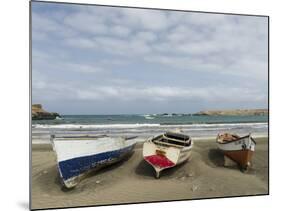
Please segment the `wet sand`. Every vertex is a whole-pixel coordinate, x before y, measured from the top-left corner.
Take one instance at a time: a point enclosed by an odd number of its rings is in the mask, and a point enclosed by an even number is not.
[[[237,166],[229,167],[223,167],[224,158],[222,154],[217,148],[214,140],[196,140],[193,148],[191,160],[171,169],[166,170],[161,173],[160,179],[155,179],[153,168],[146,163],[142,158],[142,145],[137,146],[134,152],[125,160],[113,165],[91,173],[88,177],[81,181],[78,186],[71,190],[66,190],[61,186],[56,166],[56,159],[55,154],[51,149],[50,145],[32,144],[32,209],[83,206],[128,203],[154,201],[160,201],[189,199],[232,196],[268,194],[268,138],[258,138],[252,166],[247,172],[242,173]]]

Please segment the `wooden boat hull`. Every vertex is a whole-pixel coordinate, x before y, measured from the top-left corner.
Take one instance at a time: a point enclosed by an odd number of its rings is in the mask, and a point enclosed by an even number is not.
[[[217,137],[217,144],[218,148],[222,150],[225,156],[226,156],[240,165],[242,169],[246,169],[251,165],[251,161],[255,150],[255,147],[256,143],[250,135],[243,137],[233,141],[222,143]]]
[[[143,157],[145,161],[151,165],[154,169],[156,174],[156,178],[160,178],[160,172],[165,169],[171,168],[182,163],[187,160],[191,158],[191,153],[192,143],[190,146],[182,148],[170,147],[161,146],[154,143],[150,141],[148,141],[144,143],[143,148]]]
[[[84,139],[77,137],[79,138],[71,138],[70,140],[65,138],[53,138],[52,142],[53,144],[53,148],[57,155],[57,165],[58,169],[63,185],[67,188],[71,188],[75,187],[86,174],[93,170],[95,170],[117,162],[123,159],[127,155],[132,152],[136,143],[136,140],[127,140],[120,138],[116,139],[107,137],[96,139]]]
[[[224,155],[225,155],[231,159],[239,164],[242,168],[246,168],[251,165],[251,161],[254,153],[254,151],[248,150],[242,150],[240,151],[224,151]]]

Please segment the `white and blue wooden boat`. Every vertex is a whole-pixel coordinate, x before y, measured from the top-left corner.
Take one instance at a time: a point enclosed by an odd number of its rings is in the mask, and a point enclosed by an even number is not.
[[[51,135],[51,141],[53,146],[53,150],[56,152],[57,158],[57,163],[58,169],[63,185],[67,188],[71,188],[75,187],[84,176],[92,170],[100,168],[117,162],[123,159],[127,155],[132,152],[136,143],[135,137],[128,138],[120,137],[115,138],[111,137],[103,136],[57,136]]]

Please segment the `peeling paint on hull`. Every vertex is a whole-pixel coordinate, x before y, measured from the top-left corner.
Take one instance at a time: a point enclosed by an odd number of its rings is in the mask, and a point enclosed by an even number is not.
[[[90,139],[87,137],[85,141],[81,137],[73,139],[65,138],[54,138],[52,141],[54,149],[57,155],[57,163],[58,169],[63,185],[67,188],[71,188],[75,187],[86,174],[93,170],[95,170],[117,162],[121,160],[133,151],[136,141],[134,140],[117,139],[111,138]]]
[[[107,152],[89,156],[76,158],[60,162],[59,161],[58,167],[63,183],[67,188],[70,188],[76,186],[79,181],[78,177],[84,173],[115,163],[119,161],[129,153],[133,150],[133,146],[131,146],[126,148],[119,150]],[[72,181],[78,181],[76,182],[70,182]]]
[[[250,150],[243,150],[239,151],[225,151],[224,154],[232,160],[239,164],[243,169],[246,168],[250,165],[254,152]]]

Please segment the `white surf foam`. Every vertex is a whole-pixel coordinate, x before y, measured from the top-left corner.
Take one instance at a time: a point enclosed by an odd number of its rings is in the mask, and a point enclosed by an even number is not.
[[[158,127],[161,125],[159,124],[113,124],[95,125],[84,125],[78,124],[80,125],[74,124],[65,124],[53,125],[35,124],[34,127],[37,128],[42,128],[67,129],[88,129],[111,128],[122,128],[120,129],[127,128],[132,128],[149,127]]]
[[[33,127],[37,129],[129,129],[150,128],[182,128],[197,130],[212,128],[230,128],[243,127],[260,128],[264,128],[268,127],[268,123],[230,123],[208,124],[199,124],[169,125],[151,124],[145,123],[141,124],[135,123],[137,124],[104,124],[96,125],[90,124],[92,125],[74,124],[60,124],[56,125],[38,124],[34,124]]]

